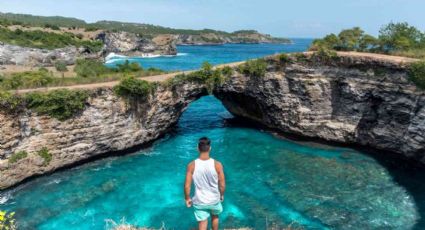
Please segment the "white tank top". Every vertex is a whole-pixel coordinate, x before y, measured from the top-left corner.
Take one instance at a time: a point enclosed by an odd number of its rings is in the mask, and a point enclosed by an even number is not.
[[[218,183],[218,175],[215,168],[215,160],[211,158],[207,160],[203,160],[197,159],[195,161],[195,167],[193,175],[193,179],[195,187],[195,191],[194,196],[192,200],[195,205],[211,205],[216,204],[220,202],[220,195]]]

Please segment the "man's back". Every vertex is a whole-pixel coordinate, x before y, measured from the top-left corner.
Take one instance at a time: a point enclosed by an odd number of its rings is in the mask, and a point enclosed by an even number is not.
[[[223,210],[221,202],[224,200],[225,180],[224,171],[221,163],[210,158],[210,154],[211,148],[209,139],[205,137],[199,139],[198,147],[199,153],[199,158],[188,164],[186,174],[186,178],[184,188],[185,199],[187,207],[193,207],[195,217],[198,222],[198,230],[206,230],[208,225],[208,218],[211,217],[212,227],[213,230],[218,230],[219,220],[218,216]],[[190,197],[190,193],[192,182],[195,184],[195,193],[192,201]]]
[[[215,160],[211,158],[207,160],[195,159],[194,164],[193,180],[195,187],[195,194],[192,200],[195,205],[208,205],[215,204],[220,202],[220,194],[219,189],[218,176],[215,165]]]

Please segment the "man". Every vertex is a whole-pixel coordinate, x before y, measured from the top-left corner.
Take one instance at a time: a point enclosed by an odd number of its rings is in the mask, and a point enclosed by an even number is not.
[[[184,189],[185,198],[187,207],[191,207],[193,205],[195,217],[198,222],[198,226],[199,230],[206,230],[208,226],[208,219],[211,215],[212,229],[214,230],[218,230],[219,220],[218,216],[223,210],[221,202],[224,200],[225,184],[225,178],[222,164],[220,162],[210,158],[211,142],[207,137],[204,137],[199,139],[198,145],[199,157],[195,160],[188,164]],[[195,190],[193,199],[190,198],[190,193],[192,181],[194,182]]]

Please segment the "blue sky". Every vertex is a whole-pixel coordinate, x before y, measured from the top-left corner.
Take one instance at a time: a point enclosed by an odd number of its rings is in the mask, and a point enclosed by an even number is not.
[[[328,33],[337,32],[344,28],[360,26],[369,33],[376,35],[382,25],[392,21],[396,22],[405,21],[425,31],[425,0],[289,0],[221,0],[95,0],[0,0],[0,12],[28,13],[39,15],[55,15],[76,17],[91,22],[99,20],[112,20],[148,23],[177,28],[189,28],[196,29],[209,28],[230,31],[242,29],[254,29],[277,36],[290,37],[320,37]]]

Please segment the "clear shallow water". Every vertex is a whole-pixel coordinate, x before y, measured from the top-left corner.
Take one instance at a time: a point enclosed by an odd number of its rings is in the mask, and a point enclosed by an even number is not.
[[[293,39],[294,44],[230,44],[210,46],[177,46],[179,56],[171,56],[152,58],[130,58],[126,60],[133,62],[138,62],[145,68],[154,67],[169,71],[176,70],[191,70],[200,68],[203,62],[207,61],[214,65],[219,64],[241,61],[249,59],[257,58],[278,53],[287,52],[299,52],[307,50],[313,39]],[[115,66],[115,64],[124,62],[126,59],[120,59],[113,63],[107,64],[107,66]]]
[[[155,142],[152,147],[127,156],[105,159],[34,180],[13,190],[0,193],[0,209],[15,210],[22,229],[88,229],[93,230],[105,228],[105,219],[112,219],[118,222],[124,216],[128,223],[144,226],[160,227],[163,222],[170,229],[188,229],[196,225],[192,212],[184,206],[182,190],[186,164],[196,157],[196,143],[198,138],[205,135],[213,139],[212,156],[223,163],[227,178],[227,189],[222,217],[222,226],[233,227],[248,226],[263,230],[266,224],[286,225],[292,223],[297,223],[306,229],[425,229],[424,221],[419,218],[424,215],[425,199],[424,172],[408,173],[396,168],[389,169],[373,158],[352,149],[294,142],[278,138],[266,132],[234,125],[224,120],[231,116],[216,99],[210,96],[194,102],[184,114],[174,132],[167,137]]]

